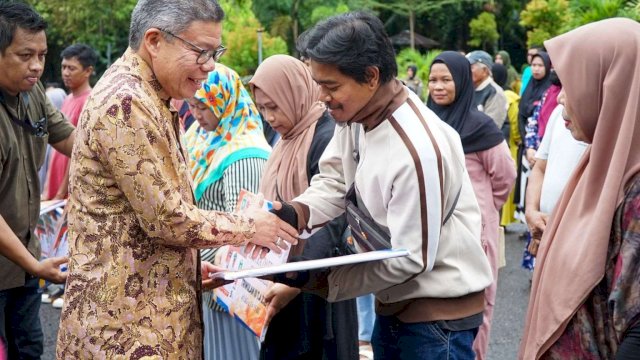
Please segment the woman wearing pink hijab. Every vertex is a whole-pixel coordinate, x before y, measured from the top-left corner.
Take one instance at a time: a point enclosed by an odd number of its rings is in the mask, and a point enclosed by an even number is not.
[[[590,24],[545,42],[547,48],[563,86],[565,111],[565,124],[575,138],[590,144],[572,176],[545,230],[539,250],[523,337],[519,353],[519,359],[637,359],[640,352],[640,90],[640,24],[632,20],[616,18]]]

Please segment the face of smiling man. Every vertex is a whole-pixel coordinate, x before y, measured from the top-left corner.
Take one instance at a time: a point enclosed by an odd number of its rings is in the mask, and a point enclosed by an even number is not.
[[[197,64],[197,60],[200,54],[197,50],[181,40],[156,29],[149,29],[157,33],[151,35],[150,46],[154,48],[149,51],[152,58],[152,69],[163,89],[171,98],[191,98],[201,86],[202,82],[207,79],[208,73],[214,70],[215,62],[212,58],[203,64]],[[180,34],[174,34],[203,50],[215,50],[222,44],[222,22],[213,22],[195,21]]]
[[[380,85],[379,80],[379,73],[376,67],[369,68],[372,73],[368,81],[364,83],[359,83],[352,78],[341,73],[335,65],[319,63],[311,59],[310,66],[313,79],[321,86],[321,95],[319,100],[325,102],[331,114],[337,122],[346,122],[351,120],[371,99]]]

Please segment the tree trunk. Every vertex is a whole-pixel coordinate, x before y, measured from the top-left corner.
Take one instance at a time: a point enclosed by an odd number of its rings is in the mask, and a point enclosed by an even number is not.
[[[414,10],[409,10],[409,17],[410,37],[410,45],[412,50],[415,50],[415,31],[414,33],[415,26],[414,21],[415,23],[415,15],[413,11]]]
[[[299,4],[300,0],[294,0],[292,6],[292,11],[291,15],[292,19],[292,28],[293,44],[295,44],[297,40],[299,32],[299,23],[298,16]]]

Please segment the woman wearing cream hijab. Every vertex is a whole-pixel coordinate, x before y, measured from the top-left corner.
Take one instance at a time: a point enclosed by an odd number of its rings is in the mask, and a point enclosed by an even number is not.
[[[550,40],[545,43],[565,92],[565,123],[575,138],[590,144],[568,183],[544,233],[539,251],[524,332],[519,354],[519,359],[637,359],[640,352],[640,40],[640,24],[631,20],[618,18],[592,23]]]

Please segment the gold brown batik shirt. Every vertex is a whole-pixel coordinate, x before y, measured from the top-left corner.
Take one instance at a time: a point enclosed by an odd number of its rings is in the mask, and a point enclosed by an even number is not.
[[[168,98],[150,68],[142,58],[129,49],[105,74],[95,87],[87,101],[80,119],[71,165],[70,199],[68,207],[70,263],[57,345],[57,359],[198,359],[202,357],[202,329],[198,248],[216,247],[226,244],[245,244],[255,231],[254,222],[243,216],[200,210],[194,204],[190,176],[177,132],[178,124],[168,107]]]

